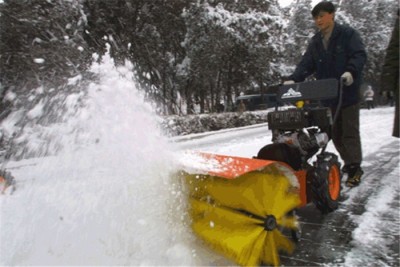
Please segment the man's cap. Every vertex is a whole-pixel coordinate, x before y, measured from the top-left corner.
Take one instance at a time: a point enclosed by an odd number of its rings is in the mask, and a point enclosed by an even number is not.
[[[311,13],[313,17],[316,17],[320,12],[324,12],[333,13],[335,12],[335,7],[332,2],[327,1],[323,1],[319,3],[312,9]]]

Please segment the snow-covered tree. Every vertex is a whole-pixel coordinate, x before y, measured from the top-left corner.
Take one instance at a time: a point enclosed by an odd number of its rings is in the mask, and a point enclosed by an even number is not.
[[[395,15],[397,11],[397,1],[393,0],[362,0],[356,1],[346,0],[342,0],[340,6],[340,10],[347,15],[350,21],[350,25],[359,31],[367,51],[368,57],[364,73],[364,80],[368,83],[374,85],[375,89],[379,84],[381,73],[382,59],[385,55],[385,51],[391,34],[393,24],[395,20]]]
[[[84,70],[91,61],[91,53],[102,55],[106,50],[106,44],[110,45],[110,53],[116,64],[123,64],[126,59],[130,60],[135,66],[137,76],[148,97],[159,103],[161,112],[165,114],[187,112],[195,104],[200,104],[202,112],[215,111],[221,100],[231,107],[236,95],[244,91],[263,92],[267,86],[279,83],[281,75],[287,75],[299,60],[314,30],[311,16],[312,0],[297,0],[290,6],[282,11],[276,0],[253,0],[243,1],[221,0],[82,0],[15,1],[5,0],[0,3],[1,97],[12,87],[19,91],[45,84],[60,84]],[[374,84],[379,80],[380,68],[392,27],[397,6],[396,0],[362,0],[358,1],[334,0],[337,7],[336,18],[338,22],[348,24],[360,31],[369,55],[365,73],[366,82]]]
[[[86,44],[82,37],[86,21],[80,1],[43,1],[39,0],[23,1],[6,1],[0,4],[0,51],[1,83],[3,87],[7,89],[11,87],[21,90],[25,88],[32,88],[45,84],[56,86],[61,84],[71,77],[75,76],[87,67],[89,55]]]
[[[292,64],[297,64],[300,60],[302,55],[305,51],[309,41],[315,31],[314,24],[311,14],[311,0],[297,0],[290,5],[288,11],[289,20],[288,24],[287,29],[288,38],[285,44],[286,54],[287,63]]]
[[[180,44],[185,33],[185,25],[181,16],[182,11],[190,2],[182,0],[167,1],[151,0],[86,0],[86,7],[88,18],[88,33],[86,37],[93,50],[105,52],[105,43],[111,44],[111,54],[117,64],[123,64],[125,60],[130,60],[135,64],[139,80],[148,94],[150,98],[154,99],[162,106],[165,113],[173,112],[177,92],[176,70],[176,65],[184,58],[184,52]]]
[[[202,1],[194,4],[184,13],[187,27],[187,33],[183,44],[186,51],[189,64],[186,65],[187,73],[192,73],[186,78],[196,89],[202,102],[202,95],[211,94],[212,102],[220,97],[219,93],[223,90],[223,98],[227,100],[227,105],[232,105],[232,96],[238,95],[240,91],[251,89],[261,90],[266,84],[271,83],[278,74],[272,67],[276,61],[281,50],[281,42],[280,33],[283,27],[281,15],[277,7],[276,1],[250,1],[246,3],[215,1]],[[197,92],[189,90],[190,93]]]

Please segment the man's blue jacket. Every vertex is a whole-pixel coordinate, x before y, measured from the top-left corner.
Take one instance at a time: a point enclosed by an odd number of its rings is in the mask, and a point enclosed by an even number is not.
[[[342,105],[343,107],[355,104],[359,102],[360,96],[359,89],[362,82],[362,72],[367,56],[363,43],[358,32],[352,28],[335,23],[330,39],[327,50],[325,50],[322,41],[322,34],[319,32],[313,36],[301,61],[297,66],[294,73],[288,78],[297,82],[301,82],[314,73],[316,79],[320,79],[335,78],[339,80],[342,74],[347,71],[351,73],[354,79],[353,85],[348,86],[344,86],[343,90]],[[327,102],[327,105],[334,106],[337,104],[337,100]]]

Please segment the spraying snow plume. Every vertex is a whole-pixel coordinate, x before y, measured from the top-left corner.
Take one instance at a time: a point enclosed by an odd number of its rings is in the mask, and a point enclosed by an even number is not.
[[[144,103],[143,96],[132,81],[133,70],[131,64],[116,68],[107,54],[100,63],[93,65],[91,71],[99,77],[99,81],[90,83],[85,92],[77,91],[64,98],[61,122],[39,129],[35,126],[25,128],[23,136],[30,151],[46,146],[46,150],[58,150],[43,160],[28,159],[17,164],[32,165],[30,174],[18,173],[18,167],[12,170],[19,186],[15,193],[0,198],[1,223],[0,246],[0,265],[162,265],[193,264],[193,251],[183,243],[183,239],[191,238],[181,224],[173,220],[176,216],[170,214],[177,211],[183,213],[180,205],[185,202],[170,175],[174,168],[173,155],[166,139],[160,134],[157,117],[149,104]],[[43,101],[29,112],[31,119],[43,114]],[[12,125],[12,119],[8,119],[7,125]]]

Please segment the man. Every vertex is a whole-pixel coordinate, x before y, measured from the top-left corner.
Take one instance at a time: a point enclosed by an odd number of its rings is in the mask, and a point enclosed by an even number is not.
[[[309,43],[308,47],[300,62],[297,66],[293,74],[289,76],[285,84],[304,81],[309,76],[313,74],[316,79],[321,79],[334,78],[343,81],[342,105],[340,110],[336,110],[338,100],[323,102],[331,108],[334,114],[338,111],[338,116],[332,131],[332,139],[337,150],[344,162],[343,172],[348,174],[346,185],[350,187],[356,186],[360,183],[363,172],[361,167],[362,155],[359,121],[360,103],[359,104],[360,87],[362,80],[362,71],[367,57],[364,46],[357,31],[350,27],[337,24],[334,20],[335,16],[335,6],[330,2],[324,1],[317,4],[311,12],[314,19],[315,24],[319,30],[312,38]]]

